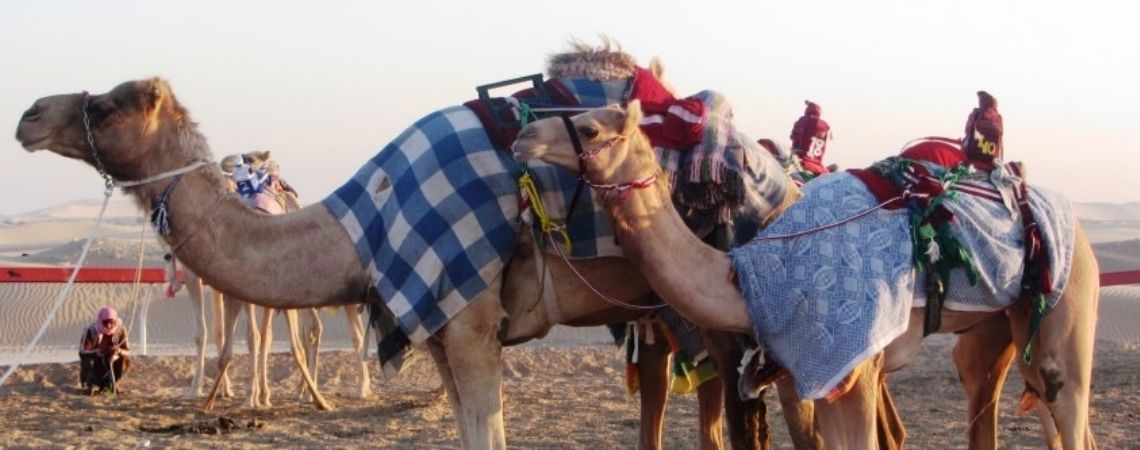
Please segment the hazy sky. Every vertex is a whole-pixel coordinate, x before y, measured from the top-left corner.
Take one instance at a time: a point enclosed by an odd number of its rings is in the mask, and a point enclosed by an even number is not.
[[[1083,202],[1140,202],[1140,191],[1132,184],[1140,175],[1140,40],[1128,2],[1084,1],[1065,8],[1035,2],[955,1],[763,2],[485,1],[329,2],[241,1],[154,2],[5,0],[0,7],[0,117],[8,136],[0,141],[0,215],[24,212],[80,198],[99,198],[102,184],[92,168],[45,153],[27,154],[12,138],[19,115],[39,96],[85,90],[101,93],[126,80],[157,75],[169,79],[177,95],[208,136],[215,155],[270,148],[306,203],[320,200],[346,180],[383,145],[418,118],[434,110],[474,98],[476,85],[543,71],[546,55],[563,49],[571,37],[597,43],[599,33],[613,37],[644,65],[656,54],[664,60],[669,81],[685,96],[706,88],[724,92],[735,106],[737,123],[751,135],[786,139],[807,98],[819,103],[835,134],[827,159],[844,167],[863,166],[897,151],[909,139],[928,135],[959,136],[979,88],[997,95],[1006,126],[1006,157],[1027,162],[1032,181]]]

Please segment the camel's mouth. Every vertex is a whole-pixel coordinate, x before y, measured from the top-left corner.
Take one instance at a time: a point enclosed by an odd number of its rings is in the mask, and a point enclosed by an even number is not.
[[[27,152],[33,152],[41,150],[49,150],[49,136],[39,137],[35,137],[21,136],[21,134],[18,130],[16,139]]]
[[[523,162],[540,159],[543,153],[540,146],[527,146],[515,144],[512,148],[513,157],[516,161]]]

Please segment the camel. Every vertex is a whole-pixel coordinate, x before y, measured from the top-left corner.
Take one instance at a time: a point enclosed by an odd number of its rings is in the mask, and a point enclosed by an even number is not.
[[[743,294],[731,281],[731,260],[723,253],[691,237],[671,203],[666,182],[640,183],[621,195],[603,196],[602,206],[612,217],[620,244],[659,295],[683,315],[703,327],[739,332],[754,332]],[[1079,222],[1073,222],[1075,240],[1068,282],[1057,305],[1042,319],[1039,333],[1032,338],[1033,359],[1027,364],[1021,359],[1018,365],[1030,391],[1042,394],[1064,449],[1096,448],[1088,423],[1093,342],[1099,284],[1097,263]],[[836,389],[814,403],[815,423],[828,448],[873,448],[877,446],[874,407],[882,374],[904,367],[918,350],[923,334],[924,308],[911,308],[907,330],[878,353],[858,363]],[[1023,352],[1029,338],[1029,301],[1023,299],[1004,311],[984,312],[943,311],[940,332],[964,332],[963,339],[986,354],[972,359],[957,347],[954,356],[967,389],[972,389],[969,406],[980,413],[995,399],[1005,372],[999,361],[1009,362],[1008,338]],[[573,118],[574,129],[591,159],[585,161],[583,177],[594,183],[606,185],[629,185],[661,170],[644,134],[639,129],[642,119],[640,105],[633,101],[625,111],[620,108],[596,109]],[[579,166],[566,131],[557,121],[546,119],[527,125],[513,149],[521,160],[541,158],[573,171]],[[971,330],[1000,331],[1007,323],[1011,332],[1006,339],[996,333],[997,345],[992,347]],[[992,376],[976,369],[999,368]]]
[[[257,323],[256,305],[238,300],[225,302],[223,293],[214,288],[213,293],[214,315],[225,323],[215,333],[215,341],[219,348],[218,375],[203,408],[211,410],[220,386],[226,396],[232,396],[227,370],[232,358],[233,333],[236,327],[238,314],[244,309],[248,318],[248,343],[253,364],[248,401],[248,407],[272,407],[268,382],[268,360],[272,339],[272,318],[275,310],[262,308],[260,323]],[[332,408],[317,390],[318,352],[322,328],[317,309],[310,308],[303,311],[303,335],[298,332],[297,311],[284,310],[290,334],[291,350],[296,360],[308,362],[298,364],[302,374],[301,391],[303,399],[309,397],[320,410],[328,410]],[[344,310],[350,329],[353,333],[354,347],[360,361],[360,387],[356,394],[363,398],[370,394],[370,381],[365,357],[364,332],[359,312],[354,305],[345,305]],[[231,172],[236,158],[243,158],[255,169],[267,168],[274,177],[279,177],[275,163],[270,162],[270,152],[253,152],[248,154],[227,156],[220,163],[223,172]],[[267,194],[280,203],[281,210],[265,205],[258,210],[269,213],[300,209],[299,199],[291,189],[284,189],[285,184],[279,180],[274,187],[267,188]],[[188,270],[187,282],[190,293],[200,307],[200,322],[204,322],[204,303],[202,299],[202,280]],[[202,328],[199,335],[200,371],[204,362],[205,333]],[[199,374],[195,379],[191,394],[200,394],[201,379]],[[228,186],[231,193],[235,187],[231,182]]]
[[[183,264],[225,293],[268,308],[294,309],[353,304],[366,297],[374,305],[381,301],[348,233],[324,205],[312,205],[287,214],[267,215],[254,212],[227,191],[225,178],[213,163],[207,142],[164,80],[157,78],[125,82],[103,95],[71,94],[41,98],[21,118],[16,137],[29,150],[46,149],[62,156],[87,162],[111,179],[140,181],[122,190],[148,211],[154,199],[166,195],[170,232],[163,237]],[[493,275],[488,286],[426,341],[438,368],[455,415],[463,448],[505,448],[506,442],[502,418],[502,342],[515,343],[542,336],[556,323],[587,326],[629,320],[640,314],[603,301],[571,274],[569,265],[552,258],[546,265],[554,275],[557,317],[541,302],[533,302],[542,288],[533,276],[540,261],[529,245],[529,234],[521,232],[509,266]],[[646,305],[651,291],[637,271],[623,258],[609,257],[577,261],[574,268],[611,297],[633,304]],[[712,430],[702,448],[720,446],[720,407],[703,409],[701,429]],[[641,443],[648,448],[659,446],[658,441]],[[263,268],[257,274],[249,273],[248,267]],[[183,176],[175,178],[171,171],[182,171]]]

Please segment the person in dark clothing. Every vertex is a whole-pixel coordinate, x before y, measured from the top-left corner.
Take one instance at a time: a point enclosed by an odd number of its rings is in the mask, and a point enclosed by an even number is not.
[[[1003,161],[1003,147],[1002,140],[1003,130],[1002,117],[997,109],[997,100],[991,95],[984,91],[977,91],[979,106],[973,110],[968,117],[965,127],[965,136],[963,140],[963,148],[968,160],[983,169],[992,169],[995,160]]]
[[[102,392],[119,393],[118,384],[130,367],[130,352],[126,327],[120,322],[116,309],[109,307],[103,307],[99,311],[95,322],[86,327],[80,340],[80,382],[84,390],[91,395]]]
[[[830,138],[830,127],[821,117],[821,109],[819,105],[809,101],[805,101],[806,106],[804,115],[795,122],[791,134],[792,148],[795,155],[799,158],[802,168],[816,177],[829,172],[823,163],[827,142]]]

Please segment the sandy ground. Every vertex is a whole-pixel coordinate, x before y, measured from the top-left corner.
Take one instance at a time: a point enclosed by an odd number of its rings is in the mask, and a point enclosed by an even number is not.
[[[449,405],[439,390],[440,382],[430,358],[420,357],[394,380],[381,381],[375,357],[371,355],[373,398],[352,398],[358,378],[343,317],[325,313],[326,334],[319,383],[338,411],[318,412],[295,396],[299,380],[286,353],[275,353],[270,366],[274,408],[254,411],[243,406],[249,366],[240,334],[232,376],[237,397],[223,399],[214,412],[202,412],[200,399],[183,396],[191,378],[195,310],[184,293],[173,299],[162,299],[156,287],[78,284],[28,360],[0,390],[0,407],[9,411],[0,422],[0,448],[458,448],[458,436]],[[623,358],[604,330],[557,328],[548,338],[505,350],[505,417],[508,445],[521,448],[634,448],[637,437],[638,400],[623,391]],[[1140,448],[1140,327],[1140,286],[1121,286],[1102,289],[1091,419],[1101,449]],[[911,449],[965,448],[965,400],[949,357],[954,336],[929,337],[914,364],[888,378],[908,429]],[[89,397],[79,393],[75,349],[81,329],[104,303],[116,306],[129,325],[135,351],[141,350],[142,304],[148,300],[148,355],[137,358],[136,368],[123,383],[126,395]],[[68,264],[82,244],[72,236],[86,234],[92,205],[80,203],[4,219],[0,225],[0,266]],[[0,334],[0,369],[16,360],[47,315],[61,284],[0,284],[0,314],[5,332]],[[1140,269],[1140,222],[1115,210],[1093,204],[1084,213],[1101,215],[1101,222],[1090,222],[1103,270]],[[92,250],[90,265],[132,266],[137,258],[139,225],[132,209],[120,207],[102,242]],[[1006,385],[1000,408],[1002,448],[1042,448],[1040,428],[1034,416],[1016,417],[1014,404],[1023,387],[1016,375]],[[665,448],[696,448],[696,397],[672,398],[666,422]],[[774,448],[791,448],[777,403],[771,400]],[[275,348],[284,349],[284,329],[278,318]],[[153,265],[159,253],[149,244],[145,259]],[[214,375],[212,356],[207,375]]]
[[[348,398],[355,378],[351,354],[339,351],[322,353],[321,384],[339,410],[319,413],[290,393],[299,381],[282,353],[273,357],[274,408],[266,410],[245,409],[239,398],[225,399],[215,412],[202,412],[199,400],[182,398],[182,388],[190,378],[190,358],[171,356],[141,358],[138,368],[123,385],[130,393],[117,397],[85,397],[75,387],[77,371],[73,363],[38,364],[21,369],[0,395],[0,406],[9,411],[0,438],[8,448],[124,448],[148,445],[155,448],[458,448],[458,439],[449,406],[437,390],[440,381],[427,357],[419,360],[392,382],[375,382],[376,396],[366,400]],[[626,395],[621,386],[622,367],[616,349],[606,345],[532,346],[506,349],[504,396],[508,445],[521,448],[633,448],[637,438],[637,401]],[[953,337],[940,336],[927,340],[926,350],[913,365],[889,379],[910,434],[910,448],[965,448],[964,397],[947,357]],[[1140,437],[1134,426],[1140,422],[1140,393],[1137,389],[1140,348],[1102,341],[1098,346],[1091,417],[1100,449],[1140,448]],[[1015,401],[1022,387],[1019,378],[1008,382],[1002,398],[1000,428],[1004,448],[1041,448],[1040,428],[1033,416],[1015,417]],[[696,404],[692,395],[671,399],[666,424],[665,448],[673,449],[696,447]],[[777,448],[791,448],[777,406],[772,406],[773,442]],[[236,379],[241,380],[248,366],[239,359]]]

